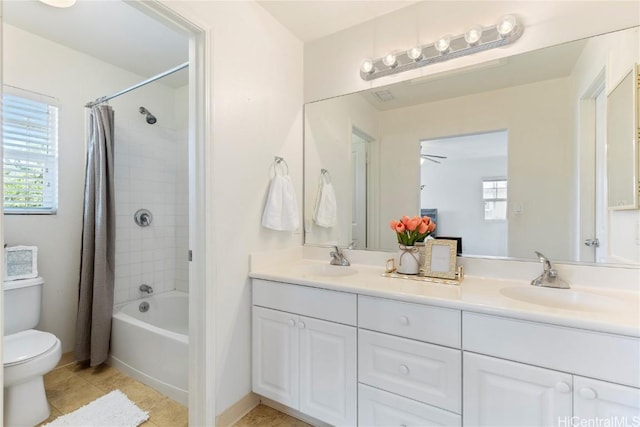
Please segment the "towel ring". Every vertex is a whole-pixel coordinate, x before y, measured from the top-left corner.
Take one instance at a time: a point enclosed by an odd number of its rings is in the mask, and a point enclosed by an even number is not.
[[[329,183],[331,183],[331,177],[327,169],[322,168],[321,171],[321,178],[323,181],[326,177],[326,182]]]
[[[285,161],[283,157],[277,156],[275,156],[274,161],[274,173],[277,174],[277,169],[276,169],[278,165],[284,164],[285,169],[286,171],[286,175],[290,174],[289,173],[289,170],[287,162]]]

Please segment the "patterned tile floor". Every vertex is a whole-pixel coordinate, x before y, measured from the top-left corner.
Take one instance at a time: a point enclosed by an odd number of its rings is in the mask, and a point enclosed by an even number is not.
[[[149,420],[140,426],[148,427],[188,426],[188,411],[186,407],[161,394],[153,389],[125,375],[116,369],[106,365],[102,365],[94,368],[87,368],[73,362],[72,355],[65,354],[58,367],[44,376],[45,388],[51,409],[51,416],[43,424],[51,421],[61,415],[67,414],[117,388],[121,391],[140,408],[149,412]]]
[[[127,376],[116,369],[106,365],[93,368],[84,367],[74,362],[72,353],[65,353],[62,358],[57,368],[45,375],[44,379],[47,396],[51,409],[51,416],[40,425],[45,424],[62,415],[67,414],[116,389],[120,390],[142,409],[149,412],[150,419],[140,426],[145,427],[163,427],[188,426],[188,411],[186,407],[161,394],[153,389]],[[234,427],[311,427],[310,425],[264,405],[259,405],[232,426]]]

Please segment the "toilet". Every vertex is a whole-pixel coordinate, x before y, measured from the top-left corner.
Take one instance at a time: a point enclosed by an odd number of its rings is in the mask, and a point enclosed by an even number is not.
[[[61,358],[61,342],[54,334],[33,329],[39,323],[44,280],[39,278],[4,281],[4,316],[5,334],[3,338],[4,394],[4,427],[21,426],[33,426],[49,418],[50,412],[44,388],[43,376],[54,368]]]

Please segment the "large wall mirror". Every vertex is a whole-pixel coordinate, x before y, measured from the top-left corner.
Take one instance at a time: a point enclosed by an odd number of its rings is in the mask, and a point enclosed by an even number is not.
[[[607,201],[607,170],[616,166],[607,164],[607,97],[640,58],[640,28],[636,27],[430,76],[426,76],[305,105],[304,188],[305,244],[350,246],[360,249],[395,250],[398,245],[388,223],[402,216],[428,214],[437,222],[436,236],[462,238],[462,255],[534,259],[534,249],[557,261],[640,265],[640,210],[610,210]]]

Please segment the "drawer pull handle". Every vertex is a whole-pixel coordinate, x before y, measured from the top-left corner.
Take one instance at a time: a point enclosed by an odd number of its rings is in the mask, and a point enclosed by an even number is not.
[[[591,388],[587,387],[584,387],[580,389],[579,394],[581,398],[588,400],[592,400],[597,398],[597,394],[596,391]]]
[[[569,384],[565,382],[558,382],[555,386],[555,388],[558,392],[563,393],[567,393],[571,391],[571,388]]]
[[[402,315],[399,319],[401,324],[404,325],[409,325],[409,320],[407,316]]]
[[[300,321],[299,323],[298,321],[298,326],[300,329],[304,329],[306,326],[304,322]]]
[[[402,374],[407,375],[409,374],[409,369],[405,364],[401,365],[399,369]]]
[[[290,319],[289,318],[288,323],[291,327],[295,326],[296,322],[292,319]]]

